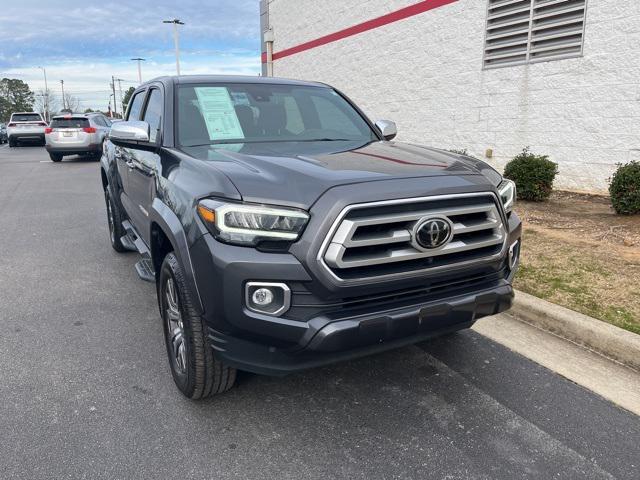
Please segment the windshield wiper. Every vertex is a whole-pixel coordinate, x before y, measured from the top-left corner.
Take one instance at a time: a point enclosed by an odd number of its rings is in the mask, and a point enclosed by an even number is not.
[[[345,139],[337,138],[320,138],[318,139],[304,139],[294,140],[292,141],[301,142],[307,142],[326,141],[358,141],[356,140]]]

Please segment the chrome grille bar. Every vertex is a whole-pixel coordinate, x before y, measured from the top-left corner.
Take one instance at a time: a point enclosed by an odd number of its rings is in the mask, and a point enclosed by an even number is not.
[[[348,272],[351,277],[357,273],[357,269],[394,264],[398,268],[406,264],[409,275],[415,273],[415,266],[410,265],[412,261],[428,261],[435,265],[421,270],[438,269],[437,262],[444,263],[450,262],[449,267],[462,264],[473,257],[473,261],[486,261],[501,253],[506,239],[506,232],[496,196],[490,192],[479,194],[467,194],[431,197],[352,205],[342,212],[322,248],[319,257],[321,263],[340,279],[342,273]],[[416,243],[414,229],[421,220],[433,217],[443,217],[449,220],[452,226],[451,240],[442,247],[429,250],[422,248]],[[459,202],[450,206],[442,206],[445,201]],[[458,254],[454,259],[446,259],[451,254]],[[415,212],[410,209],[412,204],[416,205]],[[482,250],[495,248],[487,253]],[[429,208],[429,203],[433,203],[433,208]],[[395,276],[403,273],[395,271]],[[481,259],[477,256],[480,249]],[[465,253],[469,255],[469,259],[465,258]]]

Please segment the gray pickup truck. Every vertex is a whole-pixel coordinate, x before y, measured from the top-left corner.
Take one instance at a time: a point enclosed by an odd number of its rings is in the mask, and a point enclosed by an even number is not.
[[[135,250],[143,256],[135,266],[141,278],[155,283],[170,367],[176,385],[189,398],[197,399],[225,391],[234,384],[237,369],[272,375],[280,375],[391,349],[469,327],[479,318],[509,309],[513,296],[512,281],[519,262],[521,223],[514,211],[515,186],[490,166],[476,159],[418,145],[393,142],[397,130],[392,121],[371,122],[344,94],[324,84],[268,78],[200,76],[162,77],[141,85],[133,95],[124,121],[113,125],[100,163],[111,243],[116,252]]]

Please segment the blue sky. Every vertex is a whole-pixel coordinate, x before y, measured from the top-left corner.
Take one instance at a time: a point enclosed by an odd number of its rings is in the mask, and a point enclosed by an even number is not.
[[[260,70],[259,27],[259,11],[258,0],[142,0],[135,1],[23,0],[3,1],[0,10],[0,77],[22,78],[35,92],[44,89],[43,73],[39,66],[45,67],[49,88],[55,94],[60,94],[60,80],[64,79],[66,91],[80,98],[83,107],[106,109],[109,99],[109,84],[111,75],[123,79],[122,88],[137,85],[137,66],[129,58],[140,57],[147,59],[143,64],[143,80],[166,74],[175,74],[175,60],[173,44],[172,26],[163,24],[162,20],[177,17],[186,23],[180,30],[181,58],[181,74],[220,73],[257,75]]]

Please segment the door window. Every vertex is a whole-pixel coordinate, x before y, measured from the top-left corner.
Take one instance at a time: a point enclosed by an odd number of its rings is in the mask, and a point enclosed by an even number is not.
[[[143,91],[136,94],[133,99],[130,106],[128,111],[127,120],[135,121],[139,119],[143,104],[145,95],[145,91]]]
[[[148,100],[143,119],[145,121],[150,125],[150,142],[155,142],[157,138],[159,128],[162,114],[162,94],[160,90],[156,88],[152,89]]]

